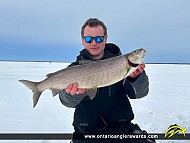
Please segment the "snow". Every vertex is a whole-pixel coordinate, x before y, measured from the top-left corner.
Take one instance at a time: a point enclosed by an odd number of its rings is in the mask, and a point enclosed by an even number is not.
[[[69,64],[67,63],[32,62],[0,62],[0,129],[0,133],[72,133],[73,129],[72,125],[74,109],[63,106],[60,101],[58,96],[52,97],[50,90],[44,91],[36,107],[32,108],[32,92],[17,80],[26,79],[34,81],[40,81],[44,79],[46,74],[51,73],[65,67]],[[164,133],[171,124],[177,124],[182,127],[186,127],[188,133],[190,128],[189,120],[190,118],[190,79],[189,75],[190,71],[190,65],[170,64],[146,64],[146,71],[149,77],[150,85],[149,95],[141,99],[130,100],[135,114],[135,118],[132,122],[138,124],[141,128],[146,130],[150,133]],[[70,142],[68,141],[59,141],[46,140],[42,141],[0,141],[0,143],[13,143],[17,142],[26,143],[49,143]],[[167,141],[157,140],[158,143],[168,142],[171,143],[187,143],[190,141]]]

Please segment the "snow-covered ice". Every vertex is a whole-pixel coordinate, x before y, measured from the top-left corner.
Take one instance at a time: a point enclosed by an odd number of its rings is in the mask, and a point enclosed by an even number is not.
[[[45,74],[53,72],[66,67],[69,63],[29,62],[0,62],[0,133],[72,133],[73,131],[72,123],[73,119],[73,109],[63,106],[60,102],[58,96],[52,97],[51,92],[48,90],[44,91],[36,107],[32,108],[32,92],[17,80],[22,79],[26,79],[34,81],[39,81],[45,78]],[[141,128],[146,130],[150,133],[164,133],[171,124],[177,124],[182,127],[186,127],[189,134],[190,130],[190,79],[190,65],[172,64],[147,64],[146,69],[150,82],[150,90],[149,95],[141,99],[130,100],[135,114],[135,118],[132,122],[138,124]],[[0,141],[0,143],[11,143],[15,142],[28,143],[49,143],[70,142],[68,141],[58,141],[47,140],[43,141]],[[167,141],[157,140],[158,143],[166,142],[171,143],[189,143],[190,141]]]

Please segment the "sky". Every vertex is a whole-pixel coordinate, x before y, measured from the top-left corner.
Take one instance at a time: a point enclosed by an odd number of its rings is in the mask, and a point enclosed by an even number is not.
[[[83,48],[81,43],[80,32],[81,27],[86,20],[91,17],[96,17],[103,21],[106,25],[108,29],[108,42],[114,43],[120,47],[123,54],[127,53],[139,48],[144,47],[147,51],[147,55],[145,58],[145,62],[150,63],[190,63],[190,20],[189,16],[190,12],[190,0],[121,0],[117,1],[113,0],[98,0],[94,1],[78,0],[0,0],[0,60],[29,61],[51,61],[70,62],[75,61],[76,57]]]

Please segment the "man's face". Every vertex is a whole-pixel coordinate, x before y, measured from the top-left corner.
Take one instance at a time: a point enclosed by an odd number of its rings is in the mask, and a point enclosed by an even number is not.
[[[107,36],[105,36],[104,41],[102,43],[98,43],[94,40],[93,39],[92,43],[86,43],[84,39],[82,39],[82,43],[87,51],[92,55],[94,59],[98,59],[102,58],[104,53],[105,45],[107,41]],[[92,27],[86,26],[84,30],[84,37],[87,36],[95,37],[98,36],[104,36],[104,31],[102,26]]]

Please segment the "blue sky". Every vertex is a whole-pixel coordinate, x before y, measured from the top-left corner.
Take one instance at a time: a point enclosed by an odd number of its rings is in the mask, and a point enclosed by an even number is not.
[[[167,63],[190,63],[190,20],[189,16],[190,12],[190,0],[121,0],[117,1],[113,0],[98,0],[94,1],[78,0],[0,0],[0,60],[36,61],[53,61],[70,62],[74,61],[79,52],[83,47],[81,43],[80,34],[80,30],[83,23],[90,17],[96,17],[105,22],[108,29],[108,41],[117,44],[121,49],[124,54],[138,48],[143,47],[147,50],[147,55],[145,58],[145,62],[152,63],[158,63],[162,62]]]

